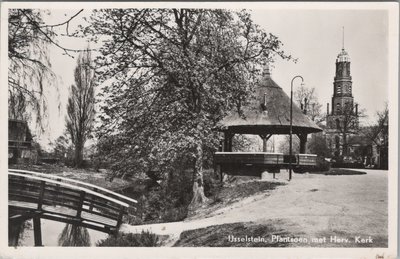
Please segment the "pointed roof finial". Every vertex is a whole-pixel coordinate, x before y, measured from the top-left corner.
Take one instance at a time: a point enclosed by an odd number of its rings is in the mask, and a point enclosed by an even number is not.
[[[344,25],[342,28],[342,50],[344,50]]]

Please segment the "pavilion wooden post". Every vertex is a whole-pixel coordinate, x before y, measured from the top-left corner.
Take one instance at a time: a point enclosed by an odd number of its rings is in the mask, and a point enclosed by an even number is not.
[[[234,136],[235,135],[230,132],[226,131],[224,131],[224,139],[223,144],[222,151],[227,152],[232,152],[232,140]],[[217,173],[219,173],[221,183],[223,183],[223,169],[221,165],[217,165]]]
[[[261,134],[259,135],[263,141],[263,152],[267,152],[267,142],[273,134],[263,135],[265,134]],[[275,169],[273,172],[273,179],[275,179]]]
[[[235,135],[230,132],[224,132],[224,146],[223,150],[226,152],[232,152],[232,140],[234,136]]]
[[[265,134],[261,134],[259,135],[263,141],[263,152],[267,152],[267,142],[269,139],[273,134],[263,135]]]
[[[228,132],[225,131],[224,134],[223,150],[225,152],[229,151],[228,150],[229,143],[228,142]]]
[[[305,154],[306,152],[306,146],[307,138],[307,134],[301,133],[302,134],[297,134],[298,138],[299,136],[300,142],[300,148],[299,153],[301,154]]]

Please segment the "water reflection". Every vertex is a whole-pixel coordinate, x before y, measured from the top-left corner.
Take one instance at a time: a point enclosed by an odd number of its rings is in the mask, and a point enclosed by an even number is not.
[[[97,241],[108,238],[108,234],[90,229],[89,229],[51,220],[41,219],[42,240],[43,246],[47,247],[52,246],[95,246]],[[29,220],[22,223],[24,224],[9,223],[9,246],[34,246],[34,234],[32,220]]]
[[[10,223],[8,225],[8,245],[11,246],[21,246],[25,238],[27,231],[32,230],[32,225],[31,221],[25,220],[27,221],[21,221]]]
[[[73,247],[89,246],[91,245],[89,232],[88,231],[85,227],[78,226],[70,224],[66,224],[64,228],[58,238],[58,245],[61,246],[75,246]]]

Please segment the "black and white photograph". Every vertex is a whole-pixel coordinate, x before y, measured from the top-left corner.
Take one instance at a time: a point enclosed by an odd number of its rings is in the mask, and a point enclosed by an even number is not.
[[[181,2],[160,4],[156,2],[106,3],[87,2],[63,3],[9,3],[1,4],[1,130],[1,197],[3,234],[1,258],[47,258],[55,255],[54,247],[64,247],[58,257],[75,255],[75,251],[104,257],[154,251],[154,255],[178,258],[210,257],[226,253],[227,258],[246,258],[254,250],[254,256],[320,256],[340,258],[397,258],[398,90],[398,3],[381,2],[359,3],[295,3],[249,2],[221,3]]]

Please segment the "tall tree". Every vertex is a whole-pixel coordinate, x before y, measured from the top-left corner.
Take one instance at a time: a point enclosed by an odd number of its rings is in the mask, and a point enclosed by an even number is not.
[[[297,88],[294,93],[294,100],[295,98],[297,104],[301,109],[304,113],[306,115],[313,121],[317,123],[323,122],[322,121],[327,117],[323,115],[321,111],[322,106],[319,102],[316,96],[315,92],[315,88],[308,88],[304,86],[300,86],[302,87]]]
[[[330,150],[326,142],[325,136],[322,136],[324,135],[320,133],[316,133],[312,135],[308,144],[309,152],[312,154],[316,154],[320,156],[327,157],[331,156],[330,155]]]
[[[361,133],[368,138],[379,147],[382,144],[381,139],[377,137],[381,134],[383,139],[388,137],[388,126],[389,114],[388,105],[386,104],[385,108],[381,111],[376,112],[377,120],[373,125],[366,127],[362,128]]]
[[[351,135],[360,133],[360,129],[359,122],[360,118],[365,117],[365,112],[359,109],[358,104],[348,103],[350,104],[345,104],[338,114],[338,115],[335,121],[331,121],[330,123],[334,123],[336,125],[330,125],[330,128],[336,128],[337,132],[342,136],[343,157],[348,155],[348,137]]]
[[[376,146],[377,151],[378,150],[380,158],[379,164],[380,168],[384,169],[388,169],[388,158],[389,136],[389,111],[387,102],[383,110],[376,113],[377,118],[376,122],[372,125],[365,127],[361,128],[361,134],[367,138],[368,138],[371,143]]]
[[[272,61],[276,55],[289,59],[280,49],[281,44],[276,36],[266,33],[253,22],[246,11],[234,12],[226,10],[208,9],[108,9],[95,11],[91,18],[91,25],[84,30],[96,40],[106,39],[96,61],[101,82],[106,82],[103,89],[104,103],[102,110],[102,126],[99,132],[99,138],[110,139],[102,142],[114,147],[112,152],[108,152],[107,158],[114,160],[112,168],[121,174],[138,173],[154,168],[165,173],[174,169],[174,161],[185,160],[194,167],[193,186],[193,205],[206,201],[203,191],[203,164],[206,150],[215,149],[218,144],[218,134],[212,130],[228,109],[239,109],[248,99],[254,84],[260,73],[260,65]]]
[[[75,81],[75,85],[71,85],[70,94],[67,105],[67,110],[66,127],[74,147],[74,163],[76,167],[80,167],[82,165],[84,144],[92,132],[95,112],[94,106],[95,102],[94,89],[94,72],[90,50],[89,49],[78,56],[77,65],[74,72]]]
[[[57,34],[55,28],[68,27],[70,21],[83,11],[81,10],[68,19],[58,24],[44,24],[43,17],[46,11],[37,9],[10,9],[8,13],[8,57],[9,61],[8,74],[8,89],[9,93],[8,97],[9,115],[10,118],[21,119],[25,120],[32,116],[40,126],[42,119],[46,114],[46,100],[44,95],[46,88],[55,86],[55,76],[51,69],[51,66],[48,55],[49,51],[48,47],[54,45],[61,49],[67,54],[73,50],[62,47],[56,40]],[[27,110],[32,111],[30,115]]]
[[[53,154],[55,158],[59,159],[64,162],[68,161],[72,161],[74,151],[70,141],[70,139],[67,132],[64,133],[64,134],[58,137],[55,141],[50,144],[53,149]]]

